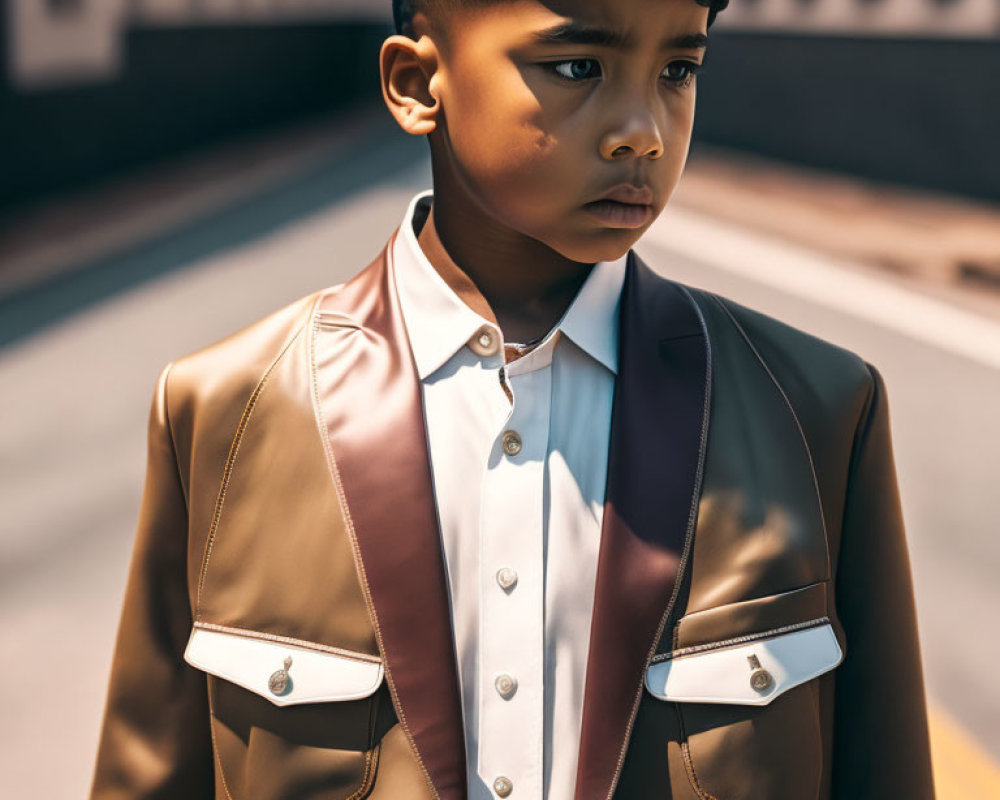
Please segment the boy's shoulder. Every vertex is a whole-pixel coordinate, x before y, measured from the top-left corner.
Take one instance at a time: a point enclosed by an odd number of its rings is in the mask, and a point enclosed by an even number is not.
[[[866,361],[858,354],[851,350],[761,311],[743,304],[723,295],[702,289],[689,288],[692,294],[699,298],[698,303],[703,312],[714,305],[712,313],[727,321],[750,346],[775,350],[774,355],[782,354],[793,361],[802,361],[804,366],[814,366],[821,370],[845,371],[852,374],[862,374],[867,371]]]
[[[840,405],[845,401],[868,396],[878,375],[877,370],[856,352],[718,293],[673,279],[653,262],[635,253],[639,273],[652,280],[645,284],[644,292],[660,293],[662,287],[672,286],[684,293],[697,308],[709,341],[709,354],[713,362],[713,370],[726,369],[736,364],[758,363],[783,392],[797,391],[808,403],[810,395],[818,402]]]
[[[800,416],[826,420],[844,415],[857,419],[873,391],[879,374],[876,368],[856,352],[717,293],[686,286],[702,312],[715,353],[715,369],[726,369],[726,356],[739,351],[761,364]]]
[[[164,369],[169,375],[169,393],[176,402],[196,402],[201,399],[218,398],[237,396],[248,397],[283,352],[303,333],[313,307],[319,296],[331,289],[325,289],[310,293],[274,310],[220,339],[173,359]]]

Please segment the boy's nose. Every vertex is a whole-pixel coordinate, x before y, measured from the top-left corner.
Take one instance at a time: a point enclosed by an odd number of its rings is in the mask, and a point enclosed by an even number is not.
[[[659,128],[650,112],[646,110],[631,115],[620,124],[603,136],[600,143],[601,157],[607,160],[615,160],[630,157],[640,157],[659,158],[663,152],[663,143]]]

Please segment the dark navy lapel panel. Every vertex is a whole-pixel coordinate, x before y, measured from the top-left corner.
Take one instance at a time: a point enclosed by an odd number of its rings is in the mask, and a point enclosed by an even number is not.
[[[613,407],[607,485],[589,651],[575,800],[603,800],[613,793],[641,694],[644,672],[676,595],[694,527],[707,432],[711,369],[709,344],[700,312],[685,288],[657,275],[632,252],[629,259],[621,305],[618,374]]]

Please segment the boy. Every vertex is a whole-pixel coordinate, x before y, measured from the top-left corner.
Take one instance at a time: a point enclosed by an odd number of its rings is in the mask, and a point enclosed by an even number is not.
[[[430,142],[435,189],[417,197],[377,260],[344,286],[324,289],[162,370],[152,407],[147,481],[114,664],[93,795],[97,798],[436,798],[793,800],[933,797],[920,660],[883,383],[878,372],[855,355],[726,300],[658,277],[629,250],[666,204],[684,166],[693,120],[695,79],[715,10],[687,0],[425,0],[396,6],[397,30],[381,50],[383,97],[402,129]]]

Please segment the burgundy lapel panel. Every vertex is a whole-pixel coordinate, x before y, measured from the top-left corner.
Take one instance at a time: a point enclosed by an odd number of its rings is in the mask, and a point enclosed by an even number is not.
[[[330,443],[341,500],[350,520],[360,560],[360,571],[386,667],[397,715],[408,733],[438,796],[444,800],[462,800],[466,795],[466,773],[461,704],[444,567],[426,443],[419,379],[415,370],[395,289],[390,242],[379,258],[349,283],[325,296],[318,305],[313,326],[313,370],[317,403]]]
[[[686,290],[652,272],[634,253],[630,256],[621,302],[619,362],[612,416],[607,486],[589,650],[575,799],[602,800],[612,795],[642,688],[644,671],[673,600],[686,546],[693,531],[703,461],[710,373],[709,346],[699,310]]]

